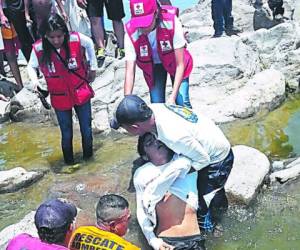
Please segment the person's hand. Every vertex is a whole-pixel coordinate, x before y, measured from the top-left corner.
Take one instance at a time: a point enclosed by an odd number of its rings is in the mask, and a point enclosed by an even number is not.
[[[86,9],[87,5],[87,0],[77,0],[77,2],[78,6],[84,9]]]
[[[174,248],[174,246],[172,246],[164,242],[160,245],[159,250],[173,250]]]
[[[30,15],[25,13],[25,17],[27,26],[30,25],[34,24],[33,23],[33,22],[30,17]]]
[[[68,23],[69,22],[69,18],[66,12],[64,11],[63,10],[61,14],[65,22]]]
[[[93,82],[95,79],[96,75],[96,71],[94,70],[89,70],[88,75],[88,80],[89,82]]]
[[[175,98],[173,94],[171,94],[167,101],[167,104],[174,104],[175,106],[176,102],[176,95]]]
[[[0,20],[1,21],[1,25],[5,26],[6,28],[10,28],[10,24],[7,17],[5,15],[1,15]]]
[[[0,100],[7,102],[10,100],[9,97],[5,97],[4,95],[0,94]]]

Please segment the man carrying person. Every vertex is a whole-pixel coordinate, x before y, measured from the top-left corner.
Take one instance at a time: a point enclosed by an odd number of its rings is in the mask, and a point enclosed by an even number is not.
[[[199,204],[198,214],[199,224],[202,229],[208,232],[212,232],[215,225],[212,220],[209,208],[211,200],[216,196],[220,196],[215,201],[217,207],[222,207],[227,208],[227,200],[224,189],[224,185],[232,168],[233,162],[233,155],[230,144],[226,137],[220,129],[213,121],[201,114],[197,114],[191,110],[180,106],[163,104],[151,104],[148,106],[142,99],[135,95],[126,95],[119,104],[116,110],[115,116],[110,125],[112,128],[117,129],[121,126],[131,134],[136,135],[142,135],[148,132],[154,133],[160,141],[176,153],[184,156],[190,159],[192,163],[191,165],[198,173],[198,180],[197,180]],[[157,185],[151,190],[154,194],[158,192],[161,185]],[[145,204],[151,204],[153,197],[149,196]],[[213,190],[216,191],[208,196],[204,196]],[[161,183],[167,181],[162,178]],[[182,170],[183,174],[188,171]],[[177,173],[177,177],[181,174]]]
[[[178,177],[169,187],[165,182],[156,195],[156,201],[148,205],[144,203],[147,198],[149,188],[160,178],[172,175],[172,170],[176,171],[178,168],[187,169],[191,167],[191,161],[187,158],[176,154],[162,143],[156,139],[154,135],[149,132],[138,138],[138,151],[141,157],[148,162],[139,168],[134,175],[134,183],[136,191],[137,209],[137,217],[141,228],[150,245],[156,250],[170,249],[183,250],[200,250],[205,249],[204,244],[204,239],[200,234],[200,230],[198,225],[196,212],[198,207],[197,176],[196,172],[190,173],[182,177]]]
[[[39,238],[33,237],[30,235],[25,233],[17,236],[10,241],[7,247],[7,250],[24,250],[22,249],[31,250],[67,250],[67,243],[72,231],[72,225],[75,218],[77,214],[77,210],[74,205],[65,201],[58,199],[52,199],[41,204],[37,210],[35,216],[34,221],[38,232]]]
[[[127,200],[121,196],[114,194],[108,194],[101,197],[98,202],[96,209],[96,221],[95,226],[81,226],[76,229],[73,233],[69,242],[69,249],[74,250],[91,249],[95,249],[107,250],[111,249],[118,250],[137,250],[141,249],[122,238],[127,232],[130,215],[129,205]]]

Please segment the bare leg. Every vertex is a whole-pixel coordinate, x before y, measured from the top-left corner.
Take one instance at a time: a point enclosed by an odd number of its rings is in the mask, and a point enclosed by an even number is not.
[[[104,28],[102,24],[101,17],[90,17],[91,27],[92,32],[97,48],[103,48],[105,47],[104,42]]]
[[[116,36],[118,44],[118,47],[123,49],[124,47],[124,34],[125,34],[124,30],[124,26],[122,20],[113,20],[113,26],[114,32]]]
[[[14,77],[16,81],[19,86],[23,87],[22,79],[20,73],[15,52],[6,52],[6,57],[11,70]]]

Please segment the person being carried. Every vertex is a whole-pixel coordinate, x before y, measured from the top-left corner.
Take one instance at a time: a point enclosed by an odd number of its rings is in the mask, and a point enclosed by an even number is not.
[[[24,250],[22,249],[31,250],[68,250],[67,246],[68,240],[72,232],[72,226],[77,214],[77,209],[73,204],[69,203],[64,200],[56,199],[51,199],[41,204],[37,210],[34,218],[34,222],[36,226],[38,232],[39,238],[33,237],[30,235],[25,233],[17,236],[10,241],[6,249],[7,250]]]
[[[164,176],[163,178],[173,175],[170,170],[176,171],[177,168],[188,169],[191,167],[191,161],[187,158],[176,154],[162,143],[156,139],[154,135],[149,132],[138,138],[138,152],[143,159],[149,161],[136,170],[134,177],[134,183],[136,191],[137,209],[137,216],[139,224],[150,245],[155,249],[197,250],[205,249],[204,243],[204,239],[200,234],[200,230],[198,225],[196,212],[198,207],[197,176],[196,172],[181,176],[172,181],[171,185],[164,184],[160,186],[161,189],[156,194],[156,200],[149,205],[144,202],[148,195],[152,184]]]
[[[121,196],[114,194],[106,194],[108,195],[101,196],[98,202],[96,209],[96,221],[95,226],[81,226],[76,229],[73,233],[70,239],[69,244],[69,250],[94,249],[98,249],[106,250],[113,249],[134,250],[138,250],[140,249],[121,237],[126,234],[130,217],[130,213],[128,201]]]
[[[159,6],[156,0],[130,0],[131,19],[125,26],[127,32],[125,35],[125,54],[126,66],[124,88],[124,95],[132,94],[135,80],[136,64],[143,71],[145,80],[149,88],[151,103],[163,103],[166,101],[165,94],[166,88],[167,74],[170,74],[173,87],[172,93],[168,98],[169,103],[181,105],[191,108],[189,93],[189,76],[193,67],[193,60],[191,55],[186,48],[186,41],[181,23],[178,18],[178,9],[174,7],[165,5]]]
[[[35,69],[40,68],[45,77],[52,105],[55,110],[62,137],[61,141],[64,160],[66,164],[74,164],[73,148],[72,141],[73,137],[72,110],[74,108],[78,118],[79,122],[82,139],[83,157],[86,160],[92,157],[93,153],[93,142],[91,120],[91,98],[95,95],[89,83],[95,80],[97,66],[93,43],[90,38],[82,34],[75,32],[69,33],[67,26],[63,19],[57,14],[53,14],[43,21],[40,31],[42,35],[42,39],[38,41],[33,45],[33,49],[30,60],[27,67],[30,78],[33,84],[33,90],[38,84],[38,80]]]
[[[126,95],[119,104],[110,125],[112,128],[117,129],[121,126],[131,134],[136,135],[142,135],[148,132],[154,133],[160,141],[176,153],[184,156],[190,159],[192,163],[192,167],[198,172],[198,180],[197,180],[199,204],[198,214],[199,224],[202,229],[209,232],[213,231],[215,225],[212,221],[211,215],[209,209],[209,202],[216,195],[221,195],[217,200],[221,204],[214,204],[218,207],[227,206],[227,200],[224,189],[224,185],[232,168],[233,162],[233,154],[229,142],[219,127],[211,120],[202,114],[198,114],[191,110],[180,106],[164,104],[150,104],[149,106],[139,97],[135,95]],[[185,174],[190,168],[178,171],[170,179],[169,184],[180,175],[181,171]],[[208,179],[215,180],[214,186],[208,189]],[[145,203],[147,206],[156,200],[150,196]],[[156,185],[152,190],[153,193],[158,193],[160,189],[160,185]],[[208,197],[204,197],[205,194],[210,193],[211,189],[218,190]],[[163,179],[160,181],[164,182],[167,180]]]

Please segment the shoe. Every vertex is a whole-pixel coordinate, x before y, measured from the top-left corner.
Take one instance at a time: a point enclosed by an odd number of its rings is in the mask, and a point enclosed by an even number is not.
[[[121,60],[121,59],[125,57],[125,49],[123,48],[118,48],[117,51],[117,59]]]
[[[223,36],[223,32],[215,32],[213,36],[211,37],[214,38],[218,38]]]
[[[240,33],[243,31],[235,27],[230,27],[232,28],[227,28],[226,27],[225,32],[227,36],[238,35],[238,33]]]
[[[105,48],[98,48],[96,52],[97,64],[98,62],[98,67],[102,67],[103,64],[105,59]]]

